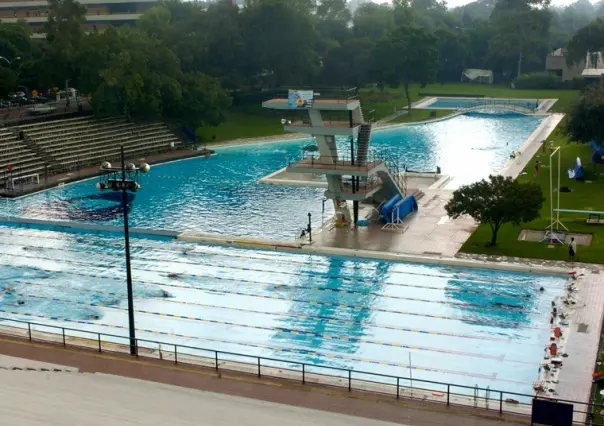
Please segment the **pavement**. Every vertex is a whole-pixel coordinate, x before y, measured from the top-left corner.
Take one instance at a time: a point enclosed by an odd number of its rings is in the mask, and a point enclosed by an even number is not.
[[[507,423],[528,424],[528,418],[510,415],[499,415],[496,410],[487,411],[478,409],[383,397],[364,393],[298,383],[230,372],[217,372],[211,369],[133,358],[127,355],[99,353],[94,351],[65,348],[18,339],[0,338],[0,353],[16,358],[22,358],[26,365],[30,360],[63,366],[80,372],[45,372],[0,370],[0,425],[68,425],[73,424],[102,425],[158,424],[199,425],[335,425],[365,425],[374,426],[394,424],[431,426],[456,424],[493,426]]]

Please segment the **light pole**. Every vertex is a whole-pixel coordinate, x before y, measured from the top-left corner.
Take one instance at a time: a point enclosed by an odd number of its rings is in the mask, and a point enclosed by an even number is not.
[[[100,180],[97,184],[97,189],[101,190],[108,189],[115,191],[121,190],[121,201],[124,217],[124,229],[125,245],[128,311],[129,329],[130,351],[131,355],[137,355],[137,346],[135,326],[133,298],[133,288],[131,270],[131,263],[129,233],[128,207],[127,192],[136,192],[141,188],[140,181],[140,174],[148,173],[150,169],[150,165],[143,163],[137,168],[134,164],[130,163],[126,166],[125,162],[124,149],[123,144],[121,147],[121,167],[117,168],[112,167],[110,163],[104,162],[101,166],[101,173]]]
[[[11,60],[7,59],[6,57],[0,56],[0,59],[5,61],[10,65],[15,61],[22,59],[20,58],[22,57],[18,56]]]

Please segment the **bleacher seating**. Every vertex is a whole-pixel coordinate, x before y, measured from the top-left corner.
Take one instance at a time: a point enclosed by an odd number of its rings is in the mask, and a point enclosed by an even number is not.
[[[45,161],[29,148],[19,137],[18,133],[14,129],[6,128],[0,129],[0,185],[5,186],[7,180],[36,173],[43,174],[45,166]],[[9,173],[9,167],[13,168]]]
[[[142,156],[164,152],[178,148],[181,143],[180,139],[175,135],[162,123],[138,124],[127,121],[124,117],[100,119],[88,116],[22,125],[16,129],[16,133],[23,131],[26,139],[37,146],[38,152],[52,161],[54,170],[59,171],[68,171],[74,169],[98,164],[106,160],[115,160],[119,158],[121,145],[124,145],[125,156],[131,159]]]

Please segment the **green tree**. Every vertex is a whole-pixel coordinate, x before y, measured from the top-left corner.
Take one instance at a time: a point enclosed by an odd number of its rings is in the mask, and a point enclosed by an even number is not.
[[[408,108],[411,112],[411,97],[409,93],[409,87],[411,83],[418,83],[423,86],[435,80],[438,68],[438,39],[433,35],[426,32],[423,28],[412,26],[400,26],[378,43],[374,51],[374,66],[376,67],[377,77],[382,84],[396,87],[402,84],[408,103]]]
[[[353,29],[355,37],[360,38],[368,38],[377,41],[382,38],[395,28],[395,24],[393,10],[386,5],[380,5],[372,3],[366,3],[357,9],[353,18]]]
[[[519,76],[523,71],[542,70],[545,57],[549,50],[549,30],[551,22],[551,13],[547,7],[550,0],[498,0],[494,10],[491,15],[490,20],[493,30],[490,49],[493,60],[492,64],[504,75],[509,78]]]
[[[578,103],[574,105],[568,118],[567,125],[567,130],[572,140],[583,142],[587,142],[594,140],[600,143],[604,143],[604,126],[600,123],[604,122],[604,86],[597,84],[586,87]]]
[[[49,11],[48,20],[45,25],[45,29],[47,36],[48,45],[41,59],[46,72],[41,78],[44,85],[62,85],[65,80],[74,80],[79,74],[78,69],[79,65],[76,58],[77,52],[81,49],[85,36],[82,26],[86,21],[85,14],[87,9],[75,0],[49,0]],[[77,80],[72,83],[77,84]]]
[[[17,84],[17,74],[12,70],[7,67],[5,63],[1,63],[4,61],[0,61],[0,92],[0,96],[6,96],[10,92],[14,90]]]
[[[483,180],[469,185],[465,185],[454,191],[453,196],[445,206],[448,215],[454,219],[467,214],[480,223],[489,225],[492,232],[490,246],[496,246],[499,229],[505,223],[511,223],[517,225],[534,220],[539,217],[541,208],[545,200],[540,186],[534,182],[522,183],[500,175],[496,176],[489,176],[489,180]]]
[[[267,87],[276,87],[282,85],[295,85],[310,84],[319,70],[319,58],[315,50],[315,45],[317,37],[310,15],[303,10],[293,7],[287,0],[259,0],[245,9],[242,17],[243,35],[246,41],[246,49],[250,67],[249,71],[259,79],[261,85]]]
[[[231,100],[227,92],[222,89],[218,80],[207,75],[196,72],[191,72],[184,75],[181,82],[182,92],[182,98],[177,100],[173,106],[167,109],[166,115],[179,122],[186,125],[191,128],[195,129],[201,126],[216,126],[224,120],[224,112],[231,105]]]
[[[576,64],[585,59],[587,52],[601,51],[604,50],[604,19],[598,18],[576,32],[568,44],[567,62]]]

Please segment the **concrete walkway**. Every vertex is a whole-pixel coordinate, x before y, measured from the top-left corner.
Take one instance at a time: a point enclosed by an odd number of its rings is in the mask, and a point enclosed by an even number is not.
[[[319,386],[228,372],[222,372],[190,366],[169,364],[158,361],[137,359],[130,356],[64,348],[8,338],[0,338],[0,353],[77,368],[81,373],[50,373],[0,370],[0,425],[64,425],[68,424],[107,425],[137,424],[214,425],[372,425],[401,424],[426,426],[460,424],[467,426],[492,426],[506,424],[528,424],[528,418],[511,415],[499,415],[497,411],[444,405],[422,401],[400,400],[390,397]]]

